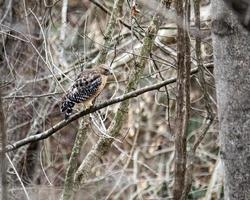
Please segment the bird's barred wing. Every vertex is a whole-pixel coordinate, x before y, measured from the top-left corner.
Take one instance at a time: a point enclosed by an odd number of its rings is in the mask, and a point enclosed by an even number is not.
[[[98,91],[98,90],[102,83],[102,78],[100,74],[96,73],[87,73],[85,72],[77,79],[68,92],[65,96],[61,107],[61,111],[64,112],[66,111],[65,116],[66,118],[67,116],[66,115],[70,115],[75,104],[76,103],[81,103],[90,99],[94,97]]]
[[[97,91],[98,91],[99,87],[102,83],[102,78],[100,74],[94,73],[92,74],[85,75],[77,79],[73,85],[71,91],[73,91],[68,94],[68,98],[76,103],[80,103],[87,100],[93,96],[94,96]]]

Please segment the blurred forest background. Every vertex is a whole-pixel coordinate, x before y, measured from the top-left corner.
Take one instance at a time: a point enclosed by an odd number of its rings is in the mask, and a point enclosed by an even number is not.
[[[111,15],[114,10],[114,0],[0,0],[0,15],[1,37],[0,66],[2,102],[1,106],[5,113],[6,143],[11,149],[11,144],[28,137],[37,135],[45,132],[57,123],[64,123],[64,116],[60,111],[61,98],[80,72],[84,69],[94,67],[100,57],[100,51],[108,51],[103,61],[114,70],[103,92],[96,100],[96,105],[123,95],[136,66],[136,62],[140,61],[144,37],[151,31],[149,27],[152,22],[153,16],[157,15],[159,29],[154,36],[152,50],[146,60],[143,71],[134,90],[169,80],[163,87],[144,93],[137,97],[131,99],[127,115],[117,136],[109,150],[95,162],[86,181],[74,193],[76,199],[156,199],[171,199],[174,182],[174,143],[176,124],[176,108],[177,42],[177,23],[174,2],[170,0],[161,1],[157,0],[117,1],[111,40],[105,36]],[[188,38],[190,43],[191,76],[190,81],[190,109],[186,141],[188,158],[192,166],[192,185],[187,199],[221,199],[223,192],[223,178],[219,159],[218,124],[216,116],[216,105],[213,69],[213,55],[211,36],[210,0],[200,0],[200,29],[197,28],[193,1],[187,3]],[[65,179],[72,150],[81,120],[72,120],[72,122],[64,126],[51,136],[38,142],[30,143],[8,152],[7,167],[8,199],[59,199],[65,189]],[[81,164],[88,153],[99,140],[110,127],[120,104],[118,103],[101,109],[85,118],[87,136],[77,157],[77,167]],[[197,37],[201,40],[201,51],[197,53],[196,49]]]

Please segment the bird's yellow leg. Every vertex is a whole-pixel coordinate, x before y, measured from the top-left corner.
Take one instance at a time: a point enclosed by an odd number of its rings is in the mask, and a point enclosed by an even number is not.
[[[87,109],[88,109],[93,106],[93,101],[87,101],[84,106],[86,110]]]
[[[74,110],[77,112],[78,112],[89,109],[89,108],[93,106],[93,101],[85,101],[85,102],[77,104],[76,105],[73,109]]]

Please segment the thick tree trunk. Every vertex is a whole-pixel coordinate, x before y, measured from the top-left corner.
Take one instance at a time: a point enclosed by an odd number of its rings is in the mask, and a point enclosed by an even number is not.
[[[221,154],[221,158],[224,164],[225,182],[225,199],[246,200],[250,199],[250,150],[249,146],[250,142],[250,33],[238,22],[237,18],[228,8],[222,0],[213,0],[212,7],[212,25],[213,39],[216,85],[218,106],[218,110],[220,126]]]

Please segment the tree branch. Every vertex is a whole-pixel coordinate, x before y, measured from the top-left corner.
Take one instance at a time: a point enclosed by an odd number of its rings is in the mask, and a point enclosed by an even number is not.
[[[205,71],[203,66],[203,62],[201,54],[201,39],[199,36],[195,36],[195,52],[197,61],[198,71],[198,76],[203,94],[204,94],[205,106],[207,112],[207,116],[205,120],[205,122],[200,130],[196,135],[197,135],[194,143],[192,147],[188,153],[188,157],[186,171],[186,175],[183,193],[182,195],[182,199],[185,199],[190,191],[192,186],[193,174],[194,163],[196,150],[199,145],[205,136],[213,122],[214,118],[214,116],[212,108],[210,104],[210,100],[209,95],[207,88],[207,84],[205,78]],[[198,32],[200,31],[200,0],[194,0],[193,4],[194,8],[195,21],[195,25]]]
[[[1,193],[1,199],[8,199],[8,185],[6,173],[7,170],[6,157],[5,153],[2,150],[0,153],[1,164],[0,165],[0,179],[1,189],[0,187]],[[1,96],[1,88],[0,91],[0,146],[1,144],[0,149],[1,149],[5,147],[7,139],[6,132],[6,128],[4,112],[3,107]]]
[[[74,184],[74,175],[78,167],[78,157],[81,151],[82,146],[87,137],[87,133],[86,129],[88,125],[87,120],[83,118],[81,118],[80,121],[80,125],[78,131],[72,151],[69,161],[68,167],[66,173],[64,186],[63,193],[61,197],[61,200],[68,200],[72,198],[73,198],[74,194],[73,190]]]
[[[120,105],[117,111],[113,121],[108,130],[109,136],[113,137],[111,138],[102,136],[97,143],[91,150],[87,155],[78,169],[75,175],[75,183],[76,189],[87,181],[91,170],[94,165],[98,160],[101,157],[108,151],[111,146],[113,139],[119,135],[123,125],[127,117],[129,105],[129,101],[123,101]],[[138,85],[140,79],[143,73],[145,67],[148,61],[148,56],[149,58],[154,42],[155,36],[157,32],[159,27],[158,23],[158,19],[154,17],[152,21],[147,30],[146,36],[143,41],[143,45],[140,50],[140,58],[135,61],[135,65],[133,69],[133,72],[128,83],[126,87],[126,93],[133,91]]]
[[[103,11],[109,15],[111,15],[111,12],[101,4],[95,0],[90,0],[90,2],[91,2],[101,9]],[[123,25],[130,30],[131,30],[131,26],[125,22],[123,21],[121,20],[123,19],[118,18],[118,21]]]
[[[128,93],[115,98],[104,102],[94,106],[86,110],[81,111],[74,114],[66,121],[64,120],[51,127],[51,128],[41,133],[34,135],[28,137],[14,143],[6,146],[5,151],[5,152],[9,152],[14,150],[20,147],[28,144],[32,142],[36,142],[47,138],[73,121],[77,120],[79,118],[109,106],[138,96],[150,91],[157,90],[165,86],[176,82],[176,76],[175,78],[171,78],[167,80],[148,86],[142,88]],[[194,74],[198,72],[198,68],[196,68],[191,71],[191,74]],[[208,65],[208,67],[210,66],[212,65]]]
[[[65,179],[63,194],[61,198],[63,200],[67,200],[74,199],[74,195],[75,193],[73,191],[75,183],[74,180],[74,174],[77,173],[78,165],[77,159],[80,153],[81,148],[84,141],[87,135],[88,127],[90,119],[86,118],[81,118],[80,122],[80,126],[78,129],[77,137],[76,137],[70,158]],[[116,26],[119,10],[119,4],[123,4],[124,0],[117,0],[115,1],[114,2],[112,11],[104,36],[104,44],[101,50],[98,55],[98,59],[96,63],[96,65],[101,64],[106,62],[106,60],[108,53],[110,46],[111,48],[113,38],[113,34]]]
[[[175,139],[175,154],[174,167],[175,165],[174,174],[173,199],[176,200],[183,200],[182,195],[184,188],[186,169],[187,152],[186,148],[187,144],[187,133],[188,123],[190,115],[190,78],[191,64],[190,45],[190,41],[188,32],[190,24],[190,2],[185,0],[185,4],[183,0],[177,0],[176,3],[177,21],[178,19],[177,28],[177,85],[176,108],[176,115],[175,122],[176,120]]]

